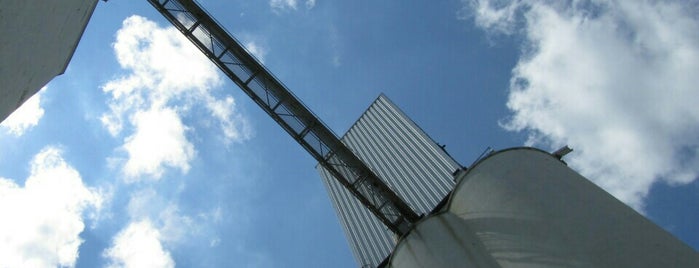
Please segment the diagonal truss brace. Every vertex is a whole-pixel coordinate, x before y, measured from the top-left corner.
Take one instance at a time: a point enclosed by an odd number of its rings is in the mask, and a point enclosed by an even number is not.
[[[197,47],[286,131],[347,189],[394,233],[400,236],[406,233],[420,217],[366,165],[338,139],[336,135],[323,123],[262,65],[236,40],[193,0],[147,0]]]

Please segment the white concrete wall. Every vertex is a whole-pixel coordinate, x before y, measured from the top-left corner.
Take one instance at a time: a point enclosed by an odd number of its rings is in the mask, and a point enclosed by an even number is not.
[[[390,263],[391,267],[611,267],[699,267],[699,254],[691,248],[610,195],[547,153],[530,147],[501,151],[490,156],[468,171],[456,187],[445,210],[422,221],[397,245]]]
[[[74,50],[95,7],[97,0],[64,0],[58,1],[36,0],[0,0],[0,122],[54,77],[64,72],[72,56]]]

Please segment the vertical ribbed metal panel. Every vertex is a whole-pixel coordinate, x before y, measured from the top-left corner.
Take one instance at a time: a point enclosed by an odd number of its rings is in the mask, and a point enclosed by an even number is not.
[[[391,101],[381,94],[341,140],[404,200],[419,214],[430,212],[454,186],[452,173],[461,166],[449,156]],[[362,267],[375,267],[390,253],[395,244],[395,239],[390,231],[325,170],[318,166],[317,168],[325,184],[347,237],[348,241],[358,263]]]

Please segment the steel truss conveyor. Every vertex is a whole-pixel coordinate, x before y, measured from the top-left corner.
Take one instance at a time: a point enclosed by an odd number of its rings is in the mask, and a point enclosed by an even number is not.
[[[420,217],[368,167],[350,150],[340,141],[338,137],[237,41],[193,0],[147,0],[164,16],[251,98],[304,148],[363,204],[391,230],[399,236],[405,234]]]

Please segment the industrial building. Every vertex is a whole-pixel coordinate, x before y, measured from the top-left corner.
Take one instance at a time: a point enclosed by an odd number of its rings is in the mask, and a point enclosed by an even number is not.
[[[317,166],[359,267],[658,267],[695,267],[699,265],[699,256],[694,250],[570,168],[560,159],[562,155],[531,148],[515,148],[489,153],[468,169],[463,168],[393,103],[385,96],[381,94],[341,139],[363,161],[371,168],[417,212],[424,216],[405,236],[399,238],[387,228],[323,167]]]
[[[428,214],[452,189],[454,185],[453,173],[460,168],[459,164],[454,160],[388,98],[382,93],[371,105],[341,139],[353,151],[404,200],[419,214]],[[397,238],[364,206],[324,168],[316,166],[325,185],[354,255],[360,267],[375,267],[389,255],[396,243]]]
[[[466,169],[461,166],[385,96],[380,96],[340,140],[299,100],[195,2],[190,0],[148,1],[181,32],[319,162],[318,169],[358,264],[364,267],[699,267],[699,254],[695,251],[568,167],[558,155],[531,148],[515,148],[491,153]],[[14,64],[12,68],[3,68],[0,73],[0,122],[55,76],[64,72],[96,5],[96,0],[35,1],[0,1],[0,28],[3,38],[0,42],[0,62]]]
[[[0,42],[0,60],[4,67],[0,69],[0,123],[23,103],[37,92],[53,78],[63,73],[66,69],[97,3],[97,0],[66,0],[58,1],[26,0],[18,1],[0,0]]]
[[[423,218],[405,235],[398,237],[385,226],[324,168],[317,166],[359,267],[644,267],[699,267],[699,255],[691,248],[570,168],[561,160],[562,154],[569,152],[568,148],[552,154],[533,148],[515,148],[489,153],[467,169],[463,168],[396,106],[385,96],[381,94],[344,136],[341,140]]]
[[[418,222],[412,230],[399,241],[386,267],[412,268],[417,267],[587,267],[699,267],[699,255],[691,248],[570,168],[555,155],[533,148],[513,148],[492,153],[457,175],[457,183],[446,204],[442,209]]]

